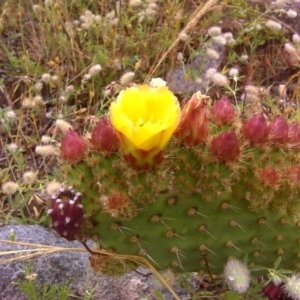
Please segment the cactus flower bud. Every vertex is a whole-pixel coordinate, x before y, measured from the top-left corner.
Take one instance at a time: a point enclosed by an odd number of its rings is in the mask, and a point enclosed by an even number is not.
[[[277,285],[272,281],[270,282],[262,288],[262,290],[266,298],[267,297],[269,299],[282,299],[280,298],[284,295],[283,284],[284,283]]]
[[[299,126],[297,122],[295,122],[290,125],[289,124],[288,133],[288,142],[291,143],[293,148],[295,148],[299,149],[300,147],[300,130]]]
[[[224,162],[228,162],[237,160],[240,154],[240,147],[238,139],[236,135],[233,131],[226,131],[215,137],[213,139],[211,143],[211,150],[213,155],[220,161]]]
[[[240,261],[236,259],[231,259],[226,263],[224,271],[225,279],[229,287],[233,290],[239,293],[245,293],[248,289],[250,285],[250,272],[246,265],[244,264]]]
[[[81,161],[84,157],[85,156],[86,144],[84,139],[72,129],[69,129],[64,137],[61,142],[61,154],[62,158],[72,163],[75,163]]]
[[[47,210],[52,222],[52,226],[55,231],[60,235],[70,241],[76,239],[80,231],[84,213],[83,211],[83,207],[81,203],[82,199],[82,194],[77,192],[71,187],[67,189],[61,188],[57,195],[52,195],[51,200],[51,208]]]
[[[267,141],[269,132],[267,123],[265,118],[263,114],[259,114],[254,116],[245,122],[243,126],[242,131],[246,139],[247,139],[253,144],[259,144],[263,143]]]
[[[212,107],[210,112],[211,114],[211,119],[218,125],[232,124],[234,122],[235,118],[235,112],[231,105],[230,101],[229,100],[226,96],[222,96],[220,100],[215,103]]]
[[[287,142],[288,140],[288,124],[284,117],[284,116],[281,115],[277,117],[269,124],[269,137],[271,141],[275,144],[283,144]]]
[[[117,149],[117,148],[119,141],[114,129],[111,124],[108,118],[106,117],[102,117],[93,130],[91,136],[91,142],[98,151],[103,152],[107,152],[109,153]]]
[[[182,110],[182,114],[180,123],[175,133],[175,134],[179,141],[184,143],[189,146],[193,146],[201,143],[205,141],[209,133],[208,120],[206,112],[206,106],[205,97],[202,96],[200,92],[194,94],[190,100],[186,103]]]

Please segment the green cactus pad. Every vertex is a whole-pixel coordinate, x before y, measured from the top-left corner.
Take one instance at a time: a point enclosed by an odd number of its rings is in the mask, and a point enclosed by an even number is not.
[[[67,182],[83,194],[83,204],[92,226],[89,230],[89,237],[97,237],[101,248],[120,254],[143,256],[158,270],[172,268],[179,272],[204,270],[206,260],[213,273],[220,273],[229,257],[243,258],[247,253],[250,263],[271,268],[278,257],[282,256],[282,267],[296,270],[300,269],[300,247],[299,180],[295,168],[299,163],[299,153],[287,147],[278,149],[269,146],[259,148],[245,144],[240,159],[233,163],[219,163],[212,156],[207,145],[200,145],[191,149],[172,143],[166,152],[163,164],[157,169],[145,172],[133,170],[125,164],[117,153],[107,157],[92,151],[88,153],[86,159],[75,166],[63,165],[63,173]],[[281,176],[280,185],[270,187],[261,177],[261,171],[267,168],[277,169]],[[109,274],[115,268],[110,268]]]

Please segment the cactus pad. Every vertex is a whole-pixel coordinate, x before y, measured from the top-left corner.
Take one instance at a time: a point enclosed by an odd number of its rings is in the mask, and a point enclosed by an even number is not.
[[[197,271],[207,268],[207,262],[212,273],[220,273],[229,257],[243,258],[247,253],[250,263],[271,268],[278,257],[282,256],[282,267],[294,270],[300,270],[300,159],[298,147],[292,131],[288,132],[291,125],[284,119],[267,121],[261,116],[254,116],[252,120],[242,120],[236,111],[231,115],[230,124],[218,122],[209,118],[209,109],[204,106],[207,126],[198,125],[209,132],[204,141],[192,146],[190,138],[188,147],[184,142],[184,138],[180,139],[180,132],[164,152],[164,159],[157,167],[145,170],[132,168],[119,151],[104,155],[99,151],[90,146],[83,159],[75,165],[65,162],[61,169],[64,180],[82,194],[82,199],[85,215],[91,225],[84,230],[89,238],[97,239],[101,248],[117,254],[143,256],[158,270],[171,268],[178,272]],[[109,269],[109,273],[119,273],[120,268],[125,269],[123,260],[118,269],[118,263],[101,266],[101,271]],[[252,130],[257,124],[261,126],[262,132]],[[100,264],[93,258],[93,264]]]

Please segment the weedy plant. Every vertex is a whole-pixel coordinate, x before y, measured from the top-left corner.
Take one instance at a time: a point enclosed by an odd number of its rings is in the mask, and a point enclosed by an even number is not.
[[[298,96],[299,36],[273,17],[280,13],[290,18],[295,17],[295,11],[286,11],[275,5],[264,11],[259,7],[250,7],[245,0],[231,0],[215,6],[215,1],[209,1],[208,5],[214,6],[214,12],[205,14],[199,8],[189,19],[189,14],[198,4],[192,1],[102,1],[85,3],[80,1],[47,1],[38,3],[6,1],[1,18],[1,66],[8,76],[1,81],[1,94],[6,108],[1,109],[2,139],[4,151],[1,174],[2,188],[1,220],[7,224],[13,220],[46,224],[45,204],[38,194],[32,199],[32,191],[47,192],[51,197],[48,211],[54,230],[69,240],[79,239],[85,245],[86,238],[98,240],[101,250],[91,250],[91,263],[96,271],[114,275],[133,270],[140,264],[153,270],[171,270],[176,273],[200,271],[209,274],[213,289],[194,293],[193,297],[216,297],[236,300],[239,296],[226,290],[213,275],[225,273],[226,286],[250,299],[257,297],[265,281],[259,282],[254,279],[263,274],[280,277],[285,294],[297,300],[298,275],[283,277],[289,272],[299,271],[299,157],[300,131],[296,100]],[[202,90],[179,103],[162,79],[150,80],[154,75],[163,77],[170,68],[186,64],[204,49],[208,60],[214,61],[221,57],[212,44],[226,46],[224,64],[218,69],[210,68],[202,75],[208,84]],[[215,27],[225,13],[229,15],[229,21]],[[260,270],[256,273],[251,269],[252,280],[246,265]],[[281,82],[275,91],[270,89],[274,82]],[[199,81],[199,73],[186,75]],[[265,296],[270,297],[270,289],[265,288]],[[161,278],[173,293],[170,283]],[[280,258],[281,272],[276,272]],[[292,95],[287,94],[292,85]],[[283,80],[282,73],[289,74]]]
[[[44,300],[58,299],[67,300],[70,292],[67,284],[61,286],[57,286],[49,283],[38,287],[35,280],[37,275],[32,270],[32,264],[28,264],[24,267],[25,277],[25,281],[20,280],[14,284],[17,284],[22,292],[27,295],[29,300],[33,300],[46,299]]]

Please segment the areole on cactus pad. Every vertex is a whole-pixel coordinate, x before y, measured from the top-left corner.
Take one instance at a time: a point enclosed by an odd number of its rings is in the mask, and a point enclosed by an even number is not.
[[[143,85],[129,88],[122,92],[111,106],[109,118],[104,117],[93,131],[91,141],[80,138],[70,130],[62,140],[61,147],[63,162],[60,172],[70,189],[52,197],[52,205],[49,211],[54,229],[69,240],[92,238],[98,241],[102,249],[118,254],[143,256],[159,270],[170,268],[180,272],[205,270],[207,261],[213,273],[221,273],[228,258],[233,257],[241,259],[247,254],[250,263],[271,268],[278,257],[282,256],[282,266],[296,271],[300,269],[300,158],[299,154],[300,140],[299,124],[288,121],[282,116],[275,116],[268,121],[263,114],[255,115],[244,121],[227,98],[223,98],[211,108],[206,102],[207,98],[199,93],[194,94],[180,112],[179,105],[175,97],[166,87],[158,88]],[[91,261],[96,269],[108,274],[119,274],[126,271],[126,264],[113,262],[113,258],[99,261],[94,257]],[[127,270],[134,268],[130,262]],[[72,145],[73,153],[68,145]],[[71,207],[77,205],[77,210]]]

